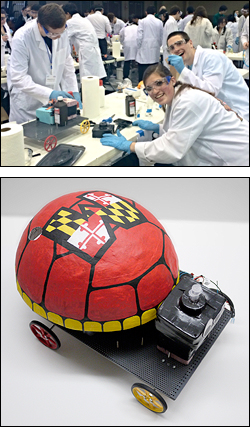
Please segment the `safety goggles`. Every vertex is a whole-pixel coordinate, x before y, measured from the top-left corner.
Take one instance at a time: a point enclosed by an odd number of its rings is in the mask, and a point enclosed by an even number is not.
[[[155,88],[157,88],[157,89],[162,87],[162,85],[166,84],[168,85],[171,79],[171,76],[167,76],[160,80],[155,81],[152,85],[153,86],[146,86],[143,90],[146,95],[149,95],[151,91]]]
[[[52,33],[47,30],[43,25],[42,27],[43,29],[46,34],[46,36],[52,39],[62,35],[65,30],[63,32],[59,33]],[[65,29],[67,28],[67,24],[65,24]]]
[[[177,48],[183,45],[184,44],[185,44],[188,42],[184,39],[182,39],[178,41],[167,47],[167,52],[170,53],[173,51],[174,51],[175,47],[177,47]]]

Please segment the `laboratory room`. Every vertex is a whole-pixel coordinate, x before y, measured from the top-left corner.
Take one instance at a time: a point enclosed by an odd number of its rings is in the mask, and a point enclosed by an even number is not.
[[[242,1],[177,1],[102,1],[57,1],[1,1],[1,166],[105,166],[120,167],[249,166],[249,3]]]

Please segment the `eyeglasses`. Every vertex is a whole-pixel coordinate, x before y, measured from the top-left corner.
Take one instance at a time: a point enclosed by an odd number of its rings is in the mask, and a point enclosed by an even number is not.
[[[175,49],[175,46],[178,47],[179,47],[183,44],[185,44],[188,42],[184,39],[182,39],[178,41],[169,46],[168,45],[167,52],[170,53]]]
[[[171,76],[167,76],[160,80],[155,81],[152,85],[153,86],[146,86],[143,90],[146,95],[149,95],[153,88],[159,88],[163,85],[166,84],[168,85],[171,79]]]
[[[43,25],[42,27],[43,29],[46,34],[46,36],[52,39],[62,35],[65,30],[61,33],[50,33]],[[65,29],[67,28],[67,24],[65,24]]]
[[[6,18],[6,16],[2,17],[1,16],[1,21],[5,20]]]

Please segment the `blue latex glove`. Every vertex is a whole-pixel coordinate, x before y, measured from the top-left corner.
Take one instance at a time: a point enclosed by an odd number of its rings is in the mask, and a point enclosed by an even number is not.
[[[138,126],[142,129],[145,130],[152,131],[159,134],[159,124],[155,124],[150,121],[142,120],[135,120],[132,125],[134,126]]]
[[[110,134],[104,134],[100,141],[101,141],[102,145],[106,146],[110,146],[126,152],[130,154],[130,149],[131,141],[127,141],[125,137],[120,133],[119,128],[117,131],[117,136]]]
[[[53,90],[51,93],[49,98],[50,100],[55,99],[57,100],[58,98],[58,96],[63,96],[63,98],[73,98],[68,92],[64,91],[59,91]]]
[[[73,95],[75,99],[79,102],[79,108],[82,109],[82,104],[79,92],[73,92]]]
[[[174,67],[180,75],[185,66],[182,57],[177,55],[169,55],[168,58],[168,63]]]
[[[235,42],[236,45],[239,45],[239,37],[236,37]]]

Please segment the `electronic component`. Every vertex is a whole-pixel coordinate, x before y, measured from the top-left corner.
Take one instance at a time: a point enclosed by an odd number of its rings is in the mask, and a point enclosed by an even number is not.
[[[52,105],[46,105],[36,110],[36,116],[39,121],[46,124],[50,124],[54,125],[55,123],[54,113],[54,109]]]
[[[106,122],[101,122],[101,123],[94,125],[92,133],[92,137],[95,138],[100,138],[106,133],[114,134],[114,126],[113,124],[109,124]]]
[[[172,357],[185,364],[189,363],[197,349],[199,348],[220,318],[224,311],[227,298],[223,294],[211,289],[196,281],[188,274],[184,274],[178,283],[159,307],[157,315],[156,326],[158,333],[157,344],[157,348]]]
[[[117,129],[121,130],[132,125],[133,122],[131,121],[121,119],[118,119],[114,120],[114,123],[117,124]]]
[[[36,110],[36,114],[37,120],[38,120],[42,123],[53,125],[55,124],[54,112],[54,108],[53,103],[50,103]],[[67,115],[68,115],[67,119],[70,120],[76,117],[77,115],[77,104],[78,104],[77,100],[69,98],[63,98],[63,100],[67,105],[68,110]]]

